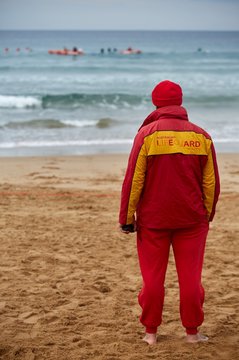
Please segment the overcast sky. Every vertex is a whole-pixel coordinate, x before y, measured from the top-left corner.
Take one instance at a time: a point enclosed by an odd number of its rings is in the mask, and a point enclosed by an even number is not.
[[[110,29],[121,30],[136,30],[140,29],[153,30],[239,30],[239,0],[0,0],[0,29],[67,29],[106,30]]]

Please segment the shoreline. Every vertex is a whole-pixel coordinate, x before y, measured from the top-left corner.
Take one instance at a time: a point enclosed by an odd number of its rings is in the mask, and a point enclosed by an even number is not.
[[[32,148],[0,148],[0,158],[38,157],[48,157],[83,156],[114,155],[127,155],[130,151],[132,147],[133,141],[133,136],[132,139],[124,139],[121,145],[120,143],[116,144],[117,145],[109,144],[105,147],[94,144],[88,145],[74,146],[70,145],[69,147],[65,146],[53,147],[55,146],[42,148],[38,147]],[[216,142],[214,139],[214,146],[217,154],[234,154],[239,153],[239,144],[237,141],[225,142]]]
[[[55,154],[39,154],[19,155],[0,155],[0,160],[3,159],[20,159],[39,158],[67,158],[74,157],[72,158],[79,157],[99,157],[104,156],[102,157],[113,156],[128,156],[130,152],[131,148],[133,144],[131,144],[129,150],[124,152],[119,151],[111,152],[99,152],[85,153]],[[218,156],[222,156],[226,155],[226,156],[230,155],[234,156],[238,155],[239,157],[239,151],[217,151],[216,149],[216,155]]]

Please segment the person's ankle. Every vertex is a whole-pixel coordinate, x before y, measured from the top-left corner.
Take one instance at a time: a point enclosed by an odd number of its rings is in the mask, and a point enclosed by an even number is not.
[[[188,328],[190,327],[186,328],[186,334],[189,335],[195,335],[199,332],[198,331],[197,327]]]
[[[157,327],[150,327],[146,326],[145,328],[145,332],[149,334],[156,334],[157,332]]]

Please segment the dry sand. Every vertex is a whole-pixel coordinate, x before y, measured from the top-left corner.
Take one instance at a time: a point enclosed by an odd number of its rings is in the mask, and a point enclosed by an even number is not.
[[[224,154],[218,156],[222,185],[222,191],[215,220],[211,227],[206,249],[203,281],[206,292],[205,321],[200,330],[211,338],[207,344],[185,344],[184,332],[180,322],[178,307],[178,287],[174,263],[171,255],[166,282],[166,293],[163,323],[159,330],[158,344],[152,348],[141,340],[144,330],[139,321],[140,309],[137,303],[137,295],[141,285],[134,235],[124,235],[116,231],[121,184],[128,157],[123,155],[53,158],[0,158],[0,202],[1,206],[0,229],[0,359],[43,360],[96,360],[197,359],[219,359],[234,360],[239,359],[238,348],[239,285],[238,281],[239,263],[238,251],[239,177],[239,155]]]

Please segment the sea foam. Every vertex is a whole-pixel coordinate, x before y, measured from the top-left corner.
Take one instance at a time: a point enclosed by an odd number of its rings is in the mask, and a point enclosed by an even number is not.
[[[0,95],[0,108],[32,108],[41,106],[41,100],[31,96],[14,96],[4,95]]]

